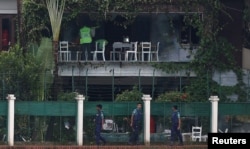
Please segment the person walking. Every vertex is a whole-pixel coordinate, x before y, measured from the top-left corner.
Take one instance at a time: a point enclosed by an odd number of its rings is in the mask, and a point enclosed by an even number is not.
[[[171,144],[170,144],[171,146],[175,144],[174,143],[177,136],[178,137],[179,143],[179,145],[183,145],[183,140],[181,132],[181,123],[180,112],[178,111],[178,107],[179,106],[175,105],[172,108],[172,113],[171,120],[172,124],[171,133]]]
[[[137,103],[137,108],[134,109],[131,116],[131,120],[130,125],[132,129],[132,133],[129,139],[129,140],[128,144],[131,145],[139,144],[138,143],[139,139],[139,135],[141,131],[142,127],[142,103]]]
[[[101,136],[101,133],[100,135],[102,128],[103,130],[104,119],[104,115],[102,110],[102,106],[103,105],[99,104],[95,106],[97,107],[96,108],[97,112],[95,118],[95,133],[96,141],[96,145],[100,145],[100,141],[104,142],[103,143],[104,146],[106,143],[106,142],[105,138]]]

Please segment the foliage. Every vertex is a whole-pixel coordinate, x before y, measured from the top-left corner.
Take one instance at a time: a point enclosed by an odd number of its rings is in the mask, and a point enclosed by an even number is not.
[[[80,18],[81,13],[85,13],[89,15],[91,19],[97,22],[98,24],[104,21],[111,21],[117,25],[125,28],[134,21],[136,16],[137,16],[138,12],[151,12],[156,11],[164,5],[172,4],[172,2],[168,0],[133,0],[124,2],[124,0],[94,0],[96,1],[90,0],[67,0],[65,2],[64,13],[62,17],[62,27],[66,28],[68,23],[74,19]],[[27,45],[30,41],[35,42],[39,42],[42,36],[48,37],[52,35],[51,32],[50,21],[48,16],[47,9],[45,1],[35,0],[23,0],[22,19],[22,38],[23,36]],[[115,21],[114,17],[118,15],[121,16],[123,21]]]
[[[199,13],[190,15],[191,7],[183,7],[186,14],[184,18],[185,25],[198,29],[197,35],[200,37],[199,47],[195,55],[193,60],[189,63],[184,64],[172,63],[171,64],[163,63],[154,64],[155,67],[164,71],[168,73],[174,73],[182,71],[191,71],[195,73],[197,77],[191,81],[190,80],[190,85],[185,87],[187,92],[191,97],[187,100],[204,101],[212,94],[215,93],[220,93],[220,98],[227,102],[227,96],[235,93],[239,95],[239,100],[243,99],[245,94],[243,90],[244,84],[242,81],[242,73],[241,68],[237,65],[236,60],[234,55],[238,50],[225,38],[221,36],[221,32],[224,28],[229,22],[220,22],[220,16],[227,17],[232,20],[232,18],[227,12],[222,2],[218,0],[214,1],[205,0],[201,1],[195,1],[187,0],[182,2],[184,3],[179,3],[180,6],[188,5],[192,3],[193,6],[200,6],[204,8],[202,20],[199,16]],[[212,75],[216,72],[226,72],[232,70],[237,74],[238,84],[233,87],[227,87],[221,86],[213,81]],[[222,93],[221,91],[226,91],[227,95]],[[192,47],[192,43],[190,43],[191,49]]]
[[[159,102],[163,101],[170,102],[186,102],[190,100],[186,100],[190,97],[189,96],[187,93],[181,93],[177,91],[168,91],[170,92],[166,92],[164,93],[159,95],[155,100],[155,101]]]
[[[123,0],[94,0],[96,1],[88,0],[81,1],[79,0],[65,1],[65,12],[62,19],[62,24],[65,28],[68,22],[79,17],[82,12],[89,12],[90,18],[97,22],[110,21],[114,22],[114,24],[125,27],[133,21],[139,12],[152,12],[163,11],[168,12],[168,9],[163,8],[163,6],[173,5],[177,8],[183,8],[183,12],[185,12],[184,19],[186,26],[190,26],[198,30],[197,34],[200,38],[199,48],[194,59],[191,63],[154,63],[153,66],[168,73],[177,73],[184,70],[188,72],[192,71],[196,73],[197,77],[197,80],[192,81],[189,88],[190,95],[200,95],[200,99],[206,99],[213,89],[215,92],[219,92],[223,87],[219,87],[216,85],[212,88],[212,84],[203,84],[212,82],[212,76],[215,71],[226,72],[224,71],[233,70],[238,73],[240,69],[235,62],[234,53],[238,51],[224,38],[219,34],[228,23],[229,22],[221,22],[219,17],[223,16],[231,19],[231,17],[226,10],[223,4],[220,0],[211,1],[207,0],[196,1],[192,0],[180,0],[176,1],[162,0],[136,0],[124,2]],[[27,25],[31,29],[31,25],[35,29],[42,24],[44,28],[48,28],[48,17],[44,16],[46,7],[44,2],[33,0],[31,1],[24,1],[24,14],[25,26]],[[236,86],[241,98],[244,98],[244,92],[240,91],[244,86],[239,75],[238,76],[239,83]],[[123,18],[124,22],[115,22],[114,17],[118,14]],[[30,14],[38,14],[43,13],[42,15],[44,19],[37,19],[37,15],[29,17]],[[203,15],[201,18],[201,13],[188,13],[191,12],[197,11],[197,8],[202,8]],[[197,86],[201,83],[201,79],[204,87],[201,91],[197,90]],[[245,21],[248,17],[248,8],[245,11]]]
[[[95,140],[95,135],[94,133],[95,129],[95,125],[93,119],[94,121],[93,117],[89,116],[88,117],[84,117],[84,131],[86,134],[87,140],[89,143],[90,144],[94,144]]]
[[[74,126],[75,128],[75,118],[73,117],[55,117],[53,132],[49,132],[53,134],[53,141],[56,142],[61,142],[63,144],[67,144],[67,143],[75,141],[75,136],[76,132]],[[65,126],[65,125],[67,122],[69,126],[67,129]]]
[[[245,37],[244,40],[244,45],[246,48],[250,48],[250,5],[249,1],[248,4],[246,1],[246,6],[243,12],[244,26]]]
[[[24,39],[24,43],[23,46],[27,47],[32,43],[39,43],[41,39],[43,36],[47,36],[47,37],[51,36],[49,24],[49,19],[47,13],[47,9],[43,1],[37,0],[23,0],[22,3],[22,25],[21,36],[23,41]]]
[[[74,101],[75,98],[77,94],[76,92],[60,92],[58,95],[58,100],[61,101]]]
[[[49,14],[50,20],[53,36],[53,41],[57,41],[59,40],[59,36],[61,27],[62,18],[64,13],[65,1],[66,0],[46,0],[46,4]]]
[[[117,94],[115,101],[140,101],[142,97],[143,93],[140,91],[139,90],[137,86],[134,86],[132,90],[126,90],[121,93],[122,94]]]
[[[7,94],[12,93],[20,100],[29,100],[38,99],[38,95],[37,91],[40,87],[38,83],[36,82],[39,82],[40,65],[41,64],[36,61],[32,55],[28,53],[24,55],[22,53],[22,48],[19,47],[19,45],[15,45],[10,48],[9,53],[3,52],[0,53],[0,66],[1,74],[3,85],[1,86],[1,90],[4,91],[3,95],[1,96],[6,97]],[[24,86],[26,87],[21,87]]]
[[[38,91],[40,95],[38,98],[40,100],[44,100],[48,98],[48,94],[46,94],[48,91],[50,86],[51,86],[53,79],[52,71],[54,67],[52,49],[52,43],[51,39],[47,38],[43,38],[42,37],[41,42],[37,50],[35,50],[32,53],[37,62],[40,64],[40,72],[42,73],[39,73],[39,82],[36,83],[40,84],[40,87]]]

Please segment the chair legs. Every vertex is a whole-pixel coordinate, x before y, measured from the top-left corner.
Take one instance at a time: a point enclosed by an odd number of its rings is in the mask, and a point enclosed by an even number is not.
[[[71,53],[68,51],[63,51],[62,53],[62,50],[59,54],[59,61],[71,61]]]
[[[93,60],[96,61],[97,59],[97,53],[95,51],[93,54]]]
[[[104,62],[105,60],[105,56],[103,52],[102,54]]]
[[[121,60],[121,52],[115,52],[111,51],[110,54],[110,60],[111,60],[115,61],[116,59],[116,55],[120,56],[119,57],[120,62]],[[126,57],[125,56],[125,58],[126,58]]]
[[[81,56],[82,52],[81,51],[77,51],[76,54],[76,60],[79,61],[81,60]]]
[[[151,61],[151,57],[152,57],[150,53],[142,52],[142,61],[144,61],[144,55],[147,54],[148,56],[148,57],[147,61]]]
[[[151,53],[151,60],[152,62],[155,56],[157,62],[158,60],[159,62],[159,57],[157,53]],[[153,56],[154,56],[154,57],[153,58]]]
[[[97,61],[97,54],[102,54],[103,61],[105,61],[105,54],[102,52],[96,53],[98,52],[94,52],[93,55],[93,60],[96,61]]]
[[[129,53],[131,56],[134,56],[134,61],[137,61],[137,54],[133,52],[134,53],[130,52],[127,52],[125,55],[125,61],[128,61],[129,57]]]

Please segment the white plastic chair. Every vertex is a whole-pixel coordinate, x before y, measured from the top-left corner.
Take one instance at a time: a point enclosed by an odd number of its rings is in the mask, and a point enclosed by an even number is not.
[[[151,51],[151,60],[153,60],[153,57],[156,57],[156,61],[159,61],[159,57],[158,52],[159,54],[159,48],[160,42],[157,42],[156,47],[156,49]]]
[[[116,55],[120,56],[119,57],[120,62],[121,61],[122,49],[123,48],[119,45],[123,44],[120,42],[114,42],[113,45],[113,49],[114,50],[110,51],[110,58],[111,60],[115,60]]]
[[[125,56],[125,61],[128,61],[129,57],[129,54],[132,58],[133,57],[135,58],[132,60],[137,61],[137,49],[138,45],[137,47],[138,43],[137,41],[135,42],[131,42],[132,46],[131,49],[126,51]]]
[[[68,41],[60,41],[59,44],[59,61],[67,61],[71,60],[71,52],[69,50]]]
[[[98,54],[101,54],[104,62],[105,60],[105,47],[107,43],[107,41],[103,40],[98,40],[100,41],[96,41],[95,44],[95,51],[91,51],[91,52],[93,55],[93,60],[96,61],[97,59]]]
[[[200,126],[192,126],[191,141],[197,141],[197,139],[200,143],[202,140],[202,127]]]
[[[108,131],[117,132],[118,132],[118,127],[116,123],[111,119],[105,119],[105,121],[103,125],[103,129]]]
[[[142,57],[142,61],[144,61],[144,55],[147,54],[148,56],[148,61],[151,61],[150,57],[151,59],[151,42],[141,42],[141,49]]]

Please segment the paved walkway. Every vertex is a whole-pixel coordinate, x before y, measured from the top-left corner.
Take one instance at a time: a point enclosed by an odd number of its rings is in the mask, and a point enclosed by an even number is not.
[[[47,146],[43,145],[28,145],[24,146],[20,145],[12,146],[0,145],[0,149],[207,149],[207,145],[192,145],[176,146],[158,145],[152,145],[148,146],[142,145],[133,146],[123,145],[119,146],[115,145],[105,146],[84,146],[70,146],[64,145],[66,146],[60,145],[54,145],[56,146],[51,145]]]

